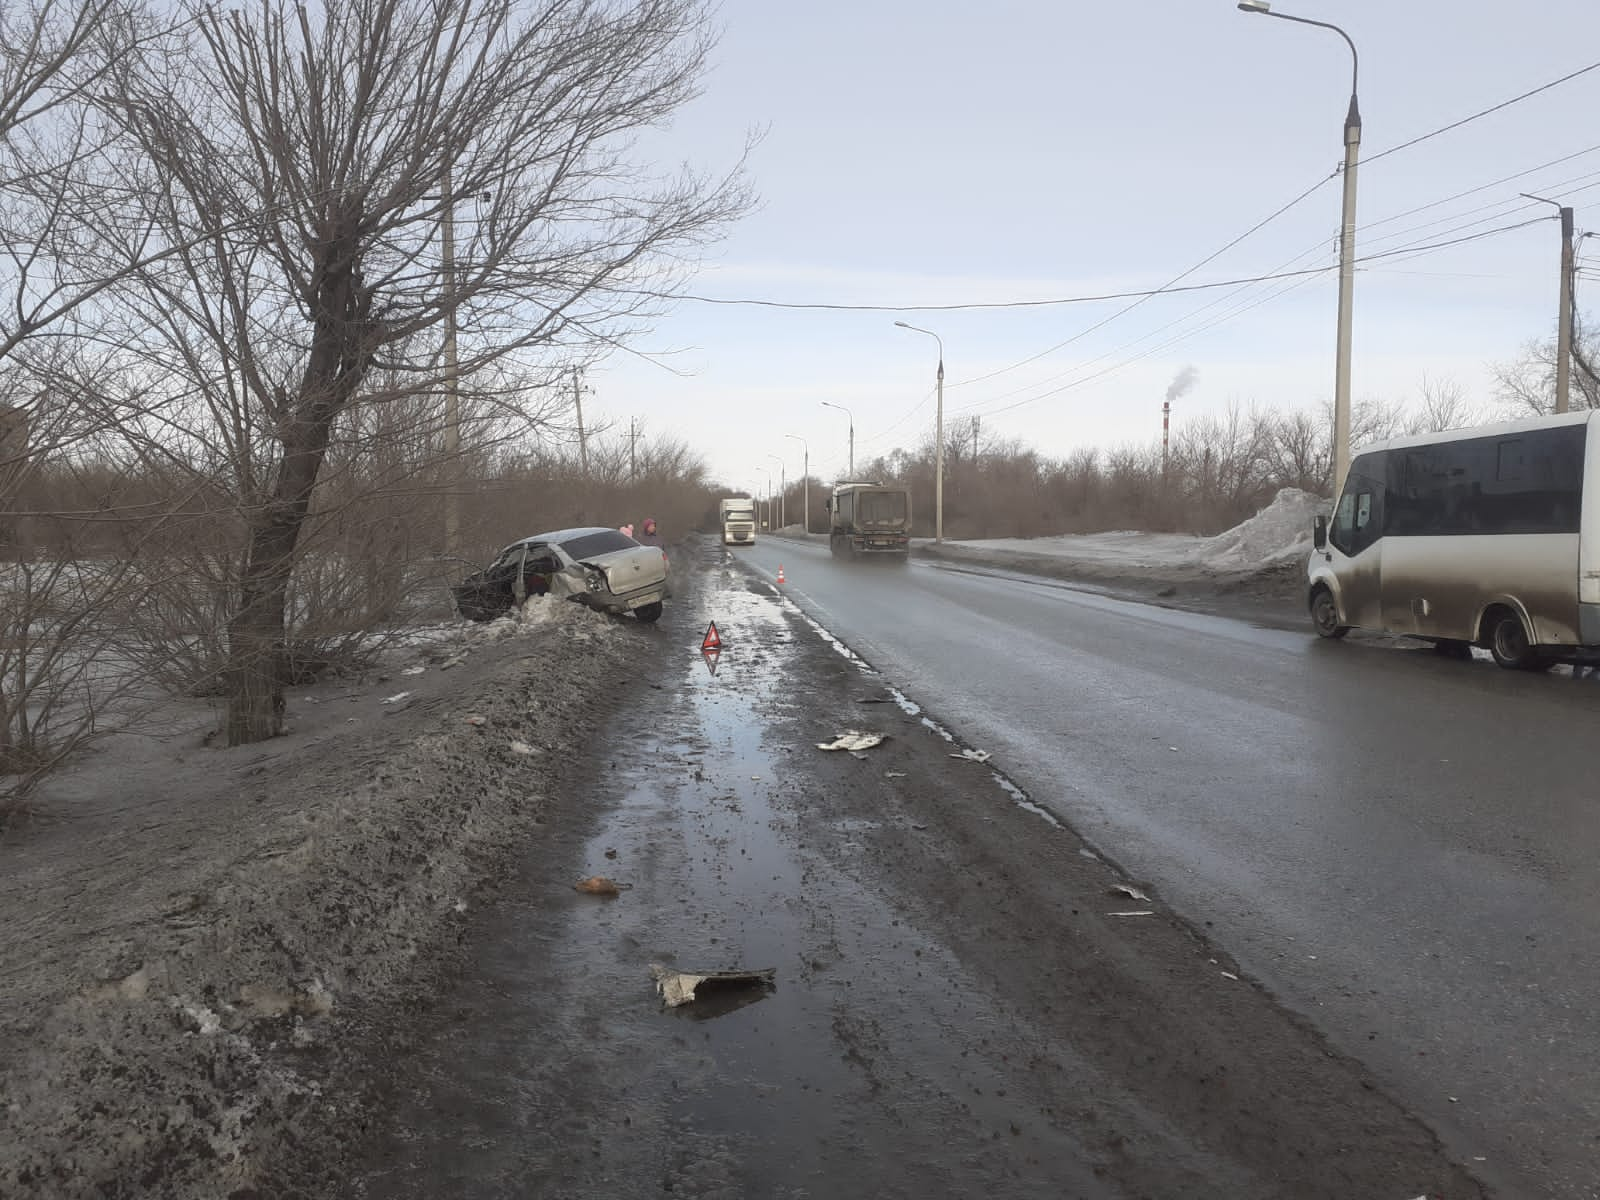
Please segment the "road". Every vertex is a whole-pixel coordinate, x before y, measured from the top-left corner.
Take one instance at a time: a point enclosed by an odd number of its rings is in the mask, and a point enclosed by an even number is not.
[[[1454,1153],[1506,1196],[1600,1197],[1600,854],[1600,806],[1592,765],[1600,686],[1567,675],[1521,676],[1373,638],[1326,644],[1310,636],[1118,601],[1046,581],[1024,583],[926,564],[837,563],[818,545],[766,539],[739,559],[769,579],[783,566],[788,597],[967,741],[988,749],[1025,790],[1213,936],[1252,975],[1368,1067],[1437,1130]]]

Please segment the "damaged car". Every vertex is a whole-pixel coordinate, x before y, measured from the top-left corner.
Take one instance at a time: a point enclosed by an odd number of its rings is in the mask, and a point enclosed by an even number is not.
[[[568,598],[614,614],[633,613],[640,622],[652,623],[661,617],[667,584],[667,560],[660,547],[644,546],[615,528],[589,527],[564,530],[527,537],[506,547],[491,565],[467,577],[452,589],[456,608],[462,617],[480,622],[494,619],[533,596],[549,595]]]

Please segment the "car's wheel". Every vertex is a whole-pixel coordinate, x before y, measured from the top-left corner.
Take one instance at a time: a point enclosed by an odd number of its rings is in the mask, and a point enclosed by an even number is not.
[[[1531,644],[1521,618],[1514,612],[1500,608],[1491,615],[1488,636],[1489,648],[1497,664],[1506,669],[1527,671],[1548,669],[1551,663],[1541,658]]]
[[[659,619],[663,612],[663,603],[655,602],[640,607],[634,611],[637,619],[643,623],[653,623]]]
[[[1310,610],[1315,630],[1320,637],[1331,639],[1343,638],[1350,631],[1350,626],[1341,624],[1336,602],[1330,590],[1325,587],[1318,587],[1311,597]]]

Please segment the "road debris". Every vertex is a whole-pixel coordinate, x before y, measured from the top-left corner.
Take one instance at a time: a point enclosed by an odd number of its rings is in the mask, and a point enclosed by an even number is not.
[[[679,972],[658,963],[650,965],[650,974],[656,983],[659,994],[667,1007],[677,1007],[697,1000],[697,990],[706,985],[711,985],[707,990],[756,988],[767,990],[775,988],[775,968],[739,971]]]
[[[992,756],[990,751],[969,749],[963,749],[960,753],[951,753],[949,757],[960,760],[982,763],[987,763]]]
[[[508,748],[511,753],[518,756],[532,756],[538,753],[536,749],[524,741],[518,740],[512,740],[509,744]]]
[[[380,702],[385,705],[396,704],[409,698],[412,693],[408,691],[403,691],[391,696],[385,698]]]
[[[841,750],[854,751],[866,750],[880,745],[885,739],[884,734],[850,730],[838,735],[832,743],[817,743],[817,748],[826,751],[837,751]]]
[[[400,673],[404,676],[417,676],[426,673],[426,667],[419,665],[403,669]]]
[[[480,715],[470,715],[464,718],[466,724],[476,727],[481,727],[487,724],[487,719]]]
[[[1234,981],[1238,981],[1239,977],[1235,974],[1227,971],[1221,971],[1220,973],[1223,978]]]
[[[907,778],[907,773],[898,771],[886,771],[883,777],[890,779],[902,779]]]
[[[617,897],[620,893],[620,888],[614,881],[602,876],[593,876],[582,880],[574,885],[574,889],[585,894],[607,897]]]
[[[1144,917],[1156,915],[1153,910],[1135,910],[1131,911],[1116,911],[1108,913],[1107,916],[1120,917]]]
[[[1150,902],[1150,897],[1135,887],[1125,884],[1115,884],[1109,890],[1111,894],[1122,895],[1138,901]]]

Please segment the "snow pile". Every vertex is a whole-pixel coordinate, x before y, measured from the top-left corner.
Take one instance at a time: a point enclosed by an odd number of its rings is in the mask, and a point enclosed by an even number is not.
[[[1327,501],[1312,493],[1294,488],[1286,488],[1279,491],[1271,503],[1252,517],[1231,529],[1205,540],[1195,555],[1195,562],[1217,570],[1239,570],[1263,567],[1305,556],[1311,550],[1311,534],[1314,516],[1327,508]]]

